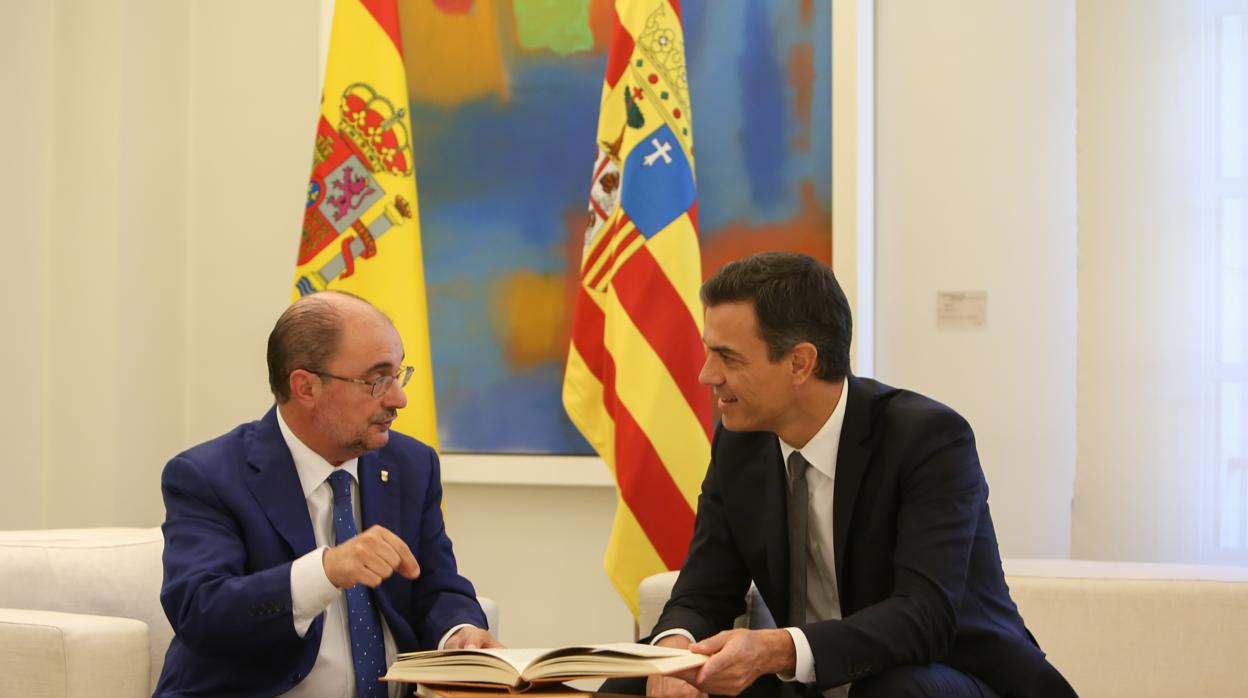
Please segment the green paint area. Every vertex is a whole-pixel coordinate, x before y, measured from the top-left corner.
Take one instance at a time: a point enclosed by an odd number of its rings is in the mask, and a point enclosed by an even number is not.
[[[531,50],[549,50],[561,55],[592,50],[593,38],[589,23],[589,7],[587,2],[576,0],[513,0],[516,30],[520,47]]]

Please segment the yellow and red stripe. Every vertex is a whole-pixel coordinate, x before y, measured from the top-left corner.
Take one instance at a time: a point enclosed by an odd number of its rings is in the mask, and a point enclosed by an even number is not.
[[[681,566],[692,534],[697,497],[709,455],[711,413],[708,390],[696,380],[705,355],[701,342],[701,308],[696,296],[701,277],[694,198],[692,144],[678,2],[674,0],[617,0],[615,25],[604,82],[598,135],[600,159],[593,172],[596,189],[590,200],[591,227],[583,255],[564,389],[564,403],[570,418],[610,467],[618,486],[618,508],[605,561],[608,575],[635,614],[637,585],[645,576]],[[598,179],[618,173],[618,182]]]

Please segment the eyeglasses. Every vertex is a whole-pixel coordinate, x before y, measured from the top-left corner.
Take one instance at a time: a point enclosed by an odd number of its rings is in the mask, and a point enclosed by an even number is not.
[[[402,365],[394,375],[383,375],[371,380],[367,380],[356,378],[348,378],[318,371],[310,371],[316,375],[326,378],[330,378],[346,382],[370,386],[372,398],[377,398],[387,393],[393,384],[397,381],[400,388],[404,387],[409,381],[414,371],[414,367]]]

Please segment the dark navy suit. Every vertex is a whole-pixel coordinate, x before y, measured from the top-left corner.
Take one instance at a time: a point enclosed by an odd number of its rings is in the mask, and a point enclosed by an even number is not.
[[[294,632],[290,583],[291,562],[315,548],[309,512],[290,451],[280,432],[274,407],[264,417],[178,455],[166,465],[161,479],[166,512],[162,604],[175,632],[155,694],[162,696],[274,696],[286,691],[307,676],[318,654],[324,617],[318,617],[302,639]],[[417,440],[392,431],[387,446],[358,458],[362,528],[378,524],[400,536],[410,547],[422,570],[415,582],[395,573],[378,587],[374,597],[400,652],[434,648],[446,631],[462,622],[483,628],[487,625],[471,584],[459,574],[441,514],[440,468],[435,451]]]
[[[969,424],[951,409],[918,394],[852,376],[847,379],[848,403],[837,455],[833,501],[834,563],[843,620],[821,620],[803,626],[814,657],[818,691],[849,682],[870,686],[872,678],[895,667],[940,663],[980,679],[1002,696],[1068,696],[1074,693],[1048,661],[1023,623],[1006,585],[987,501],[988,491]],[[711,462],[702,489],[690,552],[654,632],[683,627],[700,639],[732,626],[733,619],[744,610],[745,591],[753,580],[776,619],[788,618],[788,547],[785,469],[776,435],[769,432],[731,432],[719,427],[714,434]]]

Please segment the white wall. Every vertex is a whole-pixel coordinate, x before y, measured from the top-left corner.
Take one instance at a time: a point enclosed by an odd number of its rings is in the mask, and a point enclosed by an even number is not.
[[[181,442],[180,332],[167,330],[181,318],[179,284],[173,282],[183,230],[180,219],[185,201],[187,8],[151,0],[122,3],[63,0],[53,3],[7,3],[2,21],[5,93],[13,98],[2,114],[9,153],[3,186],[6,249],[10,249],[13,273],[4,275],[6,323],[12,332],[3,347],[8,383],[0,434],[18,450],[4,470],[22,485],[3,489],[12,502],[0,512],[0,526],[29,526],[148,522],[160,516],[153,495],[154,457]]]
[[[3,487],[0,527],[155,525],[164,517],[157,486],[162,463],[181,448],[262,412],[270,401],[264,386],[263,337],[286,300],[290,267],[293,260],[319,90],[316,72],[320,8],[303,2],[168,2],[164,0],[60,0],[50,3],[9,2],[0,7],[4,92],[17,100],[0,112],[10,155],[0,184],[11,273],[0,275],[9,336],[0,350],[8,371],[0,438],[15,449],[2,468],[16,486]]]
[[[447,524],[462,572],[475,584],[479,593],[493,598],[501,605],[501,641],[512,646],[544,647],[583,642],[617,642],[633,640],[633,618],[604,573],[602,561],[616,503],[615,488],[596,486],[537,486],[448,483],[444,495]]]
[[[0,275],[0,306],[4,311],[4,332],[0,347],[0,365],[3,369],[4,398],[0,400],[0,433],[7,448],[6,464],[0,467],[6,485],[0,488],[0,526],[42,525],[45,520],[49,445],[46,413],[52,403],[64,408],[68,400],[54,400],[48,391],[49,271],[52,240],[50,235],[51,161],[53,11],[49,3],[13,2],[3,7],[4,21],[0,21],[0,75],[0,93],[7,95],[6,105],[19,101],[22,108],[0,108],[0,133],[6,134],[4,167],[0,167],[0,211],[4,211],[0,232],[9,261]]]
[[[971,422],[991,492],[990,503],[1002,551],[1007,556],[1062,557],[1068,555],[1075,444],[1076,275],[1075,162],[1075,2],[923,1],[878,0],[876,18],[876,305],[875,376],[888,383],[917,390],[952,406]],[[935,320],[938,291],[987,291],[988,322],[980,328],[941,329]]]
[[[191,444],[210,438],[263,413],[273,402],[266,383],[265,342],[277,316],[289,303],[321,92],[320,55],[320,3],[295,0],[256,2],[249,0],[191,2],[194,14],[189,188],[192,193],[186,213],[187,233],[185,327],[186,443]]]

